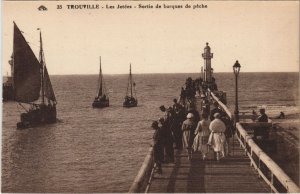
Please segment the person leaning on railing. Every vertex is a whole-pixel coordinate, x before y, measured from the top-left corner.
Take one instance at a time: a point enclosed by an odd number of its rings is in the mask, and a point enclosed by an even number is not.
[[[258,136],[260,136],[264,139],[267,139],[268,137],[268,128],[263,126],[262,127],[258,127],[254,128],[254,139],[257,139]],[[254,121],[261,123],[267,123],[268,121],[268,116],[265,114],[265,110],[266,109],[262,108],[258,111],[260,111],[260,116],[258,116],[258,118]]]

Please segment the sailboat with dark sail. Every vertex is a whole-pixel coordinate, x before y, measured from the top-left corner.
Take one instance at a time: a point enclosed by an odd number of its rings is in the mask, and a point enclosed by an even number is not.
[[[106,92],[105,84],[102,73],[101,62],[101,56],[100,59],[100,69],[98,81],[98,87],[97,96],[96,96],[92,105],[95,108],[99,108],[108,107],[109,105],[109,98]]]
[[[136,97],[136,92],[135,87],[136,85],[134,81],[133,80],[132,74],[131,71],[131,63],[130,65],[130,69],[127,88],[125,99],[124,97],[123,107],[136,107],[138,103],[138,101]]]
[[[14,23],[13,55],[13,70],[14,74],[13,78],[14,90],[14,100],[18,102],[27,112],[21,114],[21,121],[17,123],[17,128],[26,128],[48,123],[56,123],[56,105],[57,103],[50,79],[46,65],[45,60],[43,49],[41,30],[40,33],[40,43],[39,60],[37,59],[32,50],[25,39],[17,25]],[[29,105],[28,109],[24,106],[25,104]]]

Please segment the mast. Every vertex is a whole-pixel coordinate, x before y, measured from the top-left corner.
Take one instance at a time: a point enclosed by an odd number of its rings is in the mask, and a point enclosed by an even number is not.
[[[42,98],[42,104],[46,103],[45,102],[45,98],[44,85],[44,57],[43,53],[42,40],[41,30],[39,28],[40,32],[40,50],[39,57],[40,63],[42,67],[41,68],[41,79],[42,77],[41,82]]]
[[[130,85],[131,93],[131,97],[133,97],[132,84],[132,80],[131,67],[131,62],[130,65]]]
[[[99,74],[100,72],[99,78],[100,76],[100,84],[99,93],[102,97],[103,91],[102,92],[103,89],[102,80],[103,82],[102,78],[102,74],[101,61],[101,55],[100,58],[100,70]]]

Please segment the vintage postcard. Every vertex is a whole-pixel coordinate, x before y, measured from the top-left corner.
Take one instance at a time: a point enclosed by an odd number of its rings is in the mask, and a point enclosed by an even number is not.
[[[2,1],[2,59],[2,118],[1,191],[7,193],[136,193],[140,192],[163,193],[234,193],[299,192],[299,1]]]

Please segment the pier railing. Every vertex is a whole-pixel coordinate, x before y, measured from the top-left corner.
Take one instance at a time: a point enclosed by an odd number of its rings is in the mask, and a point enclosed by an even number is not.
[[[243,148],[244,148],[245,152],[251,161],[251,165],[258,171],[260,177],[262,177],[266,183],[271,187],[271,191],[278,193],[278,192],[299,193],[300,189],[282,169],[257,145],[240,123],[236,123],[237,132],[237,136],[240,143]]]
[[[258,173],[270,187],[271,191],[277,193],[281,192],[294,193],[300,193],[300,189],[294,182],[275,162],[256,144],[252,138],[243,127],[240,123],[236,123],[236,135],[238,140],[245,151],[245,153],[249,158],[251,162],[251,166],[253,166]],[[214,100],[217,101],[220,106],[226,113],[229,118],[233,120],[232,114],[224,104],[211,92],[211,95]]]
[[[146,156],[142,165],[129,190],[129,193],[138,193],[147,192],[148,189],[151,182],[152,177],[154,172],[155,167],[154,164],[153,151],[153,147],[151,147],[148,152],[147,156]]]
[[[229,110],[226,105],[221,102],[214,94],[214,93],[209,90],[210,93],[213,99],[218,102],[219,106],[225,111],[227,115],[230,119],[231,120],[233,120],[233,118],[232,114]]]

